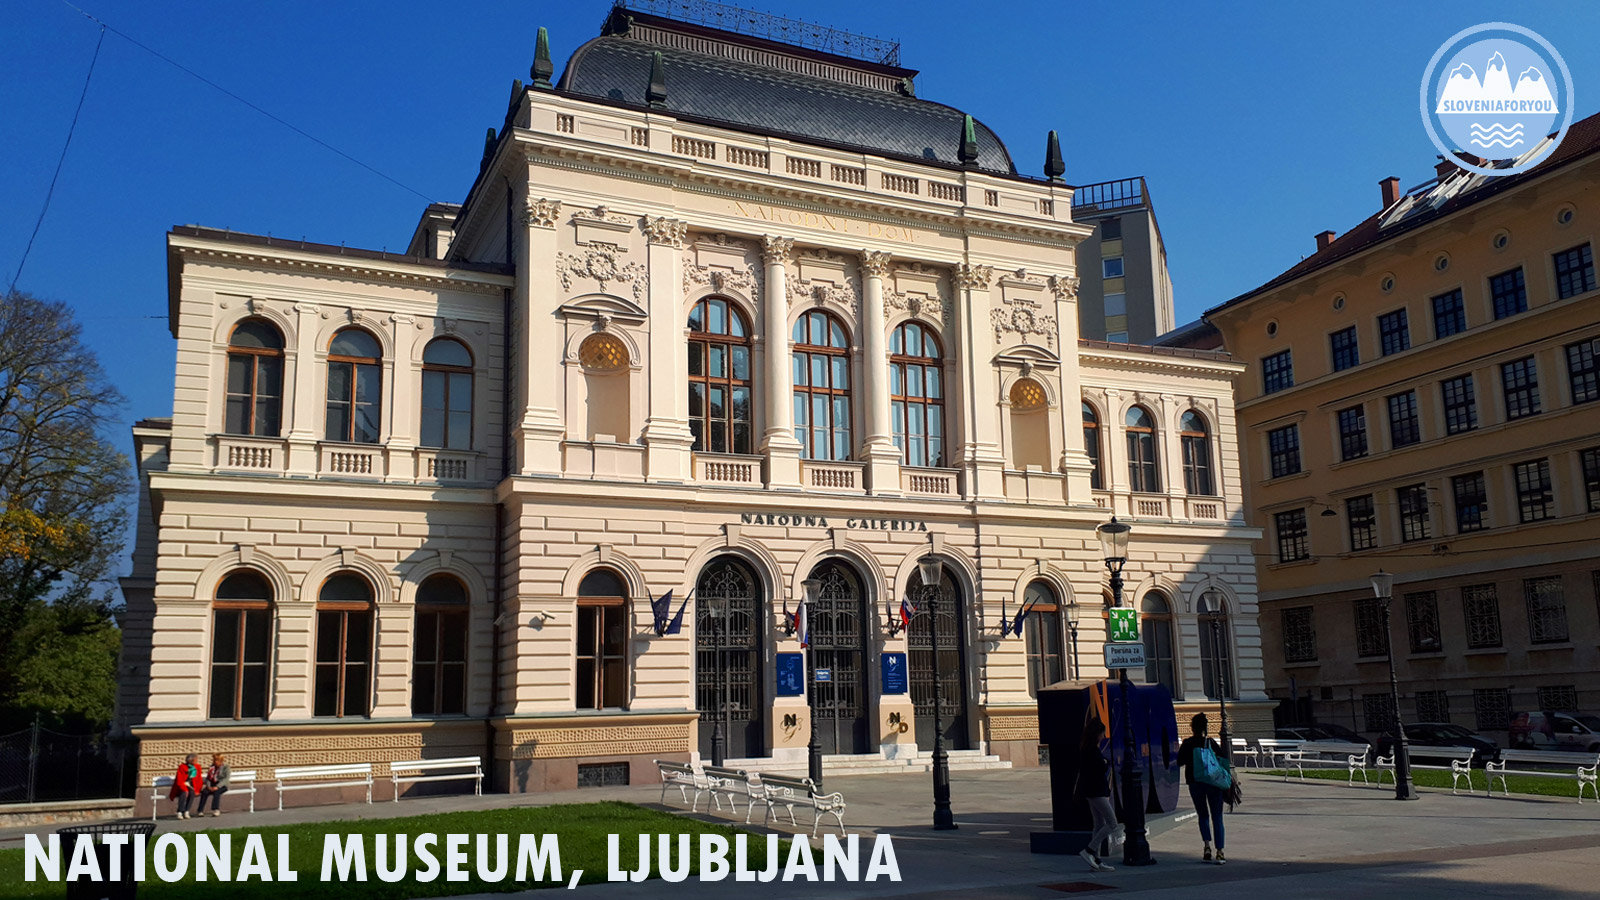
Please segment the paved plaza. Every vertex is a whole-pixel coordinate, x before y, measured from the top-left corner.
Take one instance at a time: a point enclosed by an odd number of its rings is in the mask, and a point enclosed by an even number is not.
[[[593,885],[578,888],[585,895],[625,898],[666,897],[873,897],[1050,898],[1079,893],[1199,900],[1251,894],[1299,898],[1369,898],[1383,893],[1408,900],[1481,897],[1551,900],[1594,897],[1600,877],[1600,804],[1553,798],[1501,799],[1427,791],[1414,803],[1394,802],[1391,791],[1323,781],[1287,782],[1262,776],[1246,777],[1246,802],[1227,820],[1229,863],[1223,867],[1201,865],[1194,819],[1156,823],[1151,842],[1158,866],[1093,874],[1077,859],[1028,853],[1029,831],[1049,827],[1048,776],[1042,769],[953,772],[953,800],[959,831],[931,832],[931,782],[926,775],[833,776],[827,785],[848,797],[847,823],[854,834],[892,833],[903,882],[787,884],[642,882]],[[403,816],[477,808],[614,800],[657,806],[660,787],[636,786],[541,794],[431,797],[393,802],[305,808],[182,822],[162,819],[162,831],[248,825],[265,829],[305,821]],[[26,828],[0,832],[0,846],[17,846]],[[685,814],[672,791],[667,807]]]

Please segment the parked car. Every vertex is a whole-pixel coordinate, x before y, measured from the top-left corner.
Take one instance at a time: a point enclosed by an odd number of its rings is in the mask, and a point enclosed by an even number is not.
[[[1315,741],[1337,741],[1350,743],[1371,744],[1370,740],[1346,727],[1330,723],[1320,723],[1316,725],[1276,728],[1275,735],[1278,739]]]
[[[1570,750],[1600,753],[1600,717],[1552,711],[1515,712],[1509,725],[1510,743],[1513,748],[1543,750]]]
[[[1453,747],[1470,747],[1474,749],[1473,764],[1480,767],[1486,762],[1496,758],[1500,748],[1494,740],[1467,730],[1461,726],[1449,723],[1423,722],[1405,724],[1405,735],[1410,746]],[[1377,746],[1377,755],[1387,757],[1393,753],[1394,735],[1386,732],[1379,739]]]

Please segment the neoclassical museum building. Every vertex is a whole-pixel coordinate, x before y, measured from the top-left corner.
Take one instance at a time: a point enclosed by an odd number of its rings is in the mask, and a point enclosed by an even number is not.
[[[1222,353],[1080,341],[1073,248],[1084,237],[1053,139],[1042,178],[1021,174],[999,137],[963,112],[920,98],[895,46],[814,28],[789,43],[619,6],[556,78],[542,32],[529,85],[518,81],[463,204],[430,204],[403,255],[186,226],[169,232],[170,318],[177,351],[173,415],[134,428],[144,492],[127,608],[117,727],[139,743],[142,785],[190,752],[228,752],[234,769],[354,762],[482,755],[494,790],[532,791],[657,778],[651,759],[709,759],[719,717],[728,758],[766,769],[803,769],[813,716],[829,767],[922,768],[933,745],[934,678],[956,766],[1039,765],[1035,692],[1060,680],[1102,678],[1108,579],[1095,529],[1114,514],[1133,527],[1124,601],[1141,609],[1149,665],[1135,677],[1169,686],[1183,716],[1226,693],[1235,733],[1264,734],[1273,706],[1263,692],[1251,526],[1243,518],[1232,382],[1243,367]],[[943,566],[934,622],[916,564],[930,553]],[[812,579],[808,650],[788,624]],[[1201,611],[1215,598],[1226,612],[1219,631]]]

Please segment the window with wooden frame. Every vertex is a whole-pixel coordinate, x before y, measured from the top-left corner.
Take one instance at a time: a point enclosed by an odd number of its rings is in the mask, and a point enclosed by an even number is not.
[[[796,322],[792,330],[793,401],[796,436],[801,445],[801,457],[807,459],[840,461],[850,459],[853,453],[849,345],[842,323],[828,313],[815,309],[802,315]]]
[[[1091,473],[1091,488],[1095,490],[1104,490],[1105,486],[1103,471],[1100,420],[1094,408],[1087,402],[1082,402],[1082,423],[1086,453],[1093,466]]]
[[[1146,683],[1164,685],[1175,699],[1183,696],[1176,675],[1175,644],[1171,603],[1164,593],[1153,591],[1146,594],[1140,603],[1141,637],[1145,650],[1146,661],[1144,679]]]
[[[316,610],[315,669],[313,693],[313,715],[319,717],[347,717],[366,716],[370,712],[373,647],[374,596],[372,587],[365,577],[351,572],[342,572],[327,578],[319,591]]]
[[[1065,679],[1064,643],[1060,604],[1055,591],[1046,581],[1035,580],[1024,589],[1023,604],[1029,611],[1024,620],[1024,638],[1029,694],[1036,697],[1039,690]]]
[[[890,341],[890,394],[894,439],[902,454],[902,465],[912,466],[942,467],[947,465],[944,449],[944,417],[945,385],[942,350],[935,334],[919,322],[906,322],[895,328]]]
[[[626,588],[620,576],[610,569],[598,568],[587,573],[579,585],[577,603],[576,691],[575,706],[579,709],[626,708],[628,702],[627,639],[628,625]]]
[[[236,325],[230,337],[227,358],[225,420],[224,429],[227,434],[275,437],[280,436],[284,358],[284,339],[276,327],[263,319],[246,319]]]
[[[1137,492],[1159,492],[1160,484],[1154,420],[1150,413],[1142,407],[1134,406],[1129,409],[1125,418],[1125,427],[1131,490]]]
[[[691,312],[688,323],[689,416],[694,452],[752,454],[752,385],[750,332],[744,316],[729,300],[710,296],[698,302]]]
[[[1183,414],[1180,421],[1180,437],[1186,490],[1189,495],[1210,496],[1216,495],[1208,432],[1204,417],[1199,412],[1192,410]]]
[[[381,430],[382,370],[381,345],[372,335],[362,329],[346,328],[336,334],[330,344],[328,357],[325,438],[330,441],[365,443],[379,443]]]
[[[425,447],[468,451],[472,446],[474,375],[472,355],[465,345],[453,338],[436,338],[425,347],[423,357],[420,444]]]
[[[469,603],[466,588],[458,578],[447,574],[435,574],[424,580],[417,590],[413,643],[412,714],[419,716],[461,715],[466,709]]]
[[[266,578],[256,570],[242,569],[229,574],[218,584],[212,609],[212,621],[208,717],[214,719],[257,719],[266,717],[268,706],[273,591]]]

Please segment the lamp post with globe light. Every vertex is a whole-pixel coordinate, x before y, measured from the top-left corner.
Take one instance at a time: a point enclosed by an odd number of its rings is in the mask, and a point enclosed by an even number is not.
[[[807,690],[810,703],[809,715],[808,776],[820,790],[823,781],[822,756],[817,730],[817,719],[818,701],[814,666],[810,665],[810,656],[813,651],[809,643],[808,636],[803,634],[801,638],[806,641],[808,683]],[[801,602],[805,605],[805,619],[809,628],[812,615],[816,610],[815,602],[821,588],[821,581],[812,577],[802,581],[803,597]]]
[[[1392,713],[1392,723],[1395,735],[1395,741],[1392,750],[1394,761],[1395,787],[1395,800],[1415,800],[1419,798],[1412,781],[1408,744],[1400,714],[1398,684],[1394,660],[1393,644],[1391,632],[1391,609],[1394,575],[1380,570],[1370,577],[1371,585],[1380,608],[1390,678]]]
[[[1146,830],[1142,773],[1135,770],[1134,758],[1138,751],[1133,720],[1131,683],[1125,667],[1120,673],[1123,713],[1125,726],[1122,777],[1122,805],[1126,833],[1123,863],[1132,866],[1146,866],[1156,862],[1151,856]],[[1128,559],[1128,541],[1132,526],[1119,522],[1114,515],[1110,522],[1097,527],[1105,564],[1110,574],[1110,584],[1114,607],[1123,607],[1123,586],[1122,571]]]
[[[1231,762],[1231,742],[1226,709],[1227,678],[1223,651],[1224,642],[1223,628],[1226,618],[1226,608],[1223,594],[1213,588],[1204,592],[1200,598],[1202,610],[1210,625],[1215,687],[1220,719],[1220,744]]]
[[[724,717],[727,710],[727,686],[724,673],[723,640],[725,629],[724,620],[728,613],[727,601],[721,598],[713,598],[705,601],[707,615],[711,625],[712,650],[714,661],[716,709],[714,714],[711,744],[713,765],[722,766],[725,758],[726,736]]]

